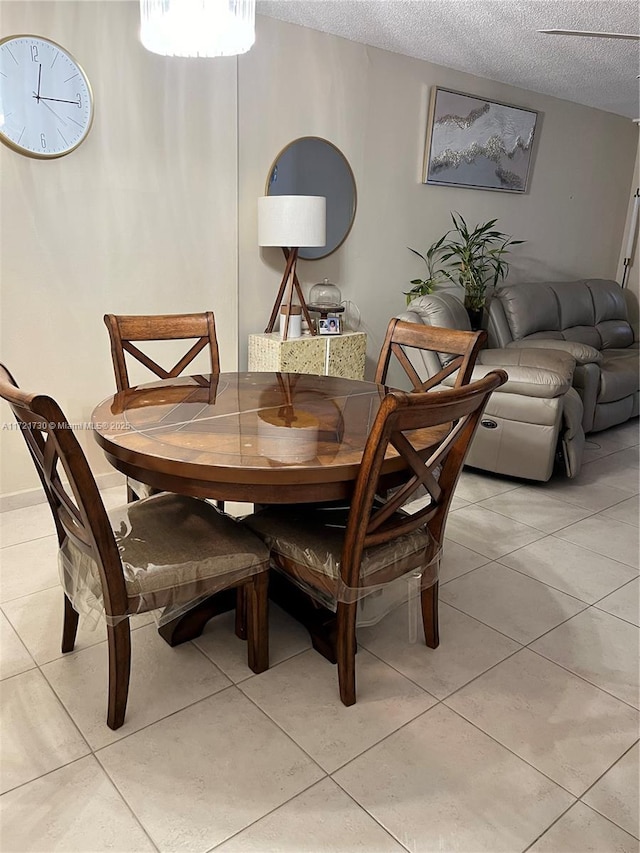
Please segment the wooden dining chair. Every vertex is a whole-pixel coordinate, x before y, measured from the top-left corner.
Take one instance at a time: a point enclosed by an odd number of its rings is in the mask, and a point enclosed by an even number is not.
[[[174,378],[182,374],[200,352],[208,348],[211,375],[220,373],[219,355],[214,316],[212,312],[176,315],[120,315],[108,314],[103,317],[109,333],[117,391],[127,390],[130,386],[126,354],[142,364],[156,376],[163,379]],[[161,366],[135,344],[144,342],[195,340],[186,353],[168,370]],[[127,477],[127,501],[155,494],[153,488]]]
[[[355,667],[357,610],[360,600],[396,578],[421,573],[421,607],[426,645],[434,649],[438,644],[438,562],[450,503],[467,452],[490,394],[507,380],[507,373],[496,369],[477,382],[457,388],[423,392],[389,391],[384,397],[370,431],[350,504],[343,508],[333,505],[268,507],[242,520],[268,544],[273,565],[319,602],[332,601],[337,620],[336,651],[340,697],[346,706],[356,702]],[[382,463],[388,453],[397,454],[403,462],[393,493],[380,484]],[[429,491],[430,503],[411,515],[401,509],[422,484]],[[431,439],[427,458],[417,448],[427,446],[427,438]]]
[[[80,610],[94,617],[99,611],[106,617],[109,665],[107,726],[117,730],[124,722],[129,684],[131,651],[129,618],[135,614],[164,608],[158,623],[168,625],[215,593],[230,588],[243,589],[247,604],[246,611],[249,667],[257,674],[268,668],[268,645],[267,604],[269,552],[260,540],[241,525],[202,500],[164,493],[106,512],[97,485],[74,432],[57,403],[49,396],[23,393],[5,366],[0,365],[0,396],[10,404],[34,462],[52,512],[59,542],[59,561],[64,592],[63,652],[73,651]]]
[[[388,372],[393,356],[397,360],[409,378],[414,390],[425,391],[437,386],[448,376],[457,371],[454,387],[461,387],[469,382],[479,352],[487,338],[487,333],[483,330],[475,332],[429,326],[419,323],[407,322],[394,317],[389,323],[376,368],[375,381],[381,384],[387,384]],[[429,378],[423,381],[417,372],[411,350],[419,351],[428,364]]]

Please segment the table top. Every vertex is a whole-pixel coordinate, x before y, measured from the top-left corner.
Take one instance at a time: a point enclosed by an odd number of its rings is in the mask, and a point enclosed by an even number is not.
[[[157,488],[203,497],[264,503],[328,500],[348,497],[358,471],[366,439],[387,388],[373,383],[336,377],[302,374],[247,372],[162,380],[118,393],[99,404],[92,415],[95,437],[113,466],[125,474]],[[416,432],[417,444],[426,451],[446,434],[446,427]],[[391,476],[405,465],[391,447],[382,471]]]

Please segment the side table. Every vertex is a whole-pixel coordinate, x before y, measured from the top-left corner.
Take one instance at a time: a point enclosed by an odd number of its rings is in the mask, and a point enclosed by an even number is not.
[[[366,348],[366,334],[362,332],[345,332],[340,335],[312,336],[308,335],[283,341],[278,333],[250,334],[248,346],[248,369],[252,372],[270,371],[326,375],[360,380],[364,379]]]

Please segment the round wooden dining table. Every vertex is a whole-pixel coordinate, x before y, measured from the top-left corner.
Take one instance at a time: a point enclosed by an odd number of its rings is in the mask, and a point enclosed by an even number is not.
[[[119,392],[97,405],[92,415],[94,435],[112,465],[123,474],[161,490],[212,499],[267,504],[348,500],[352,493],[368,435],[387,387],[370,382],[319,375],[259,372],[239,372],[161,380]],[[274,574],[269,595],[308,628],[315,649],[335,663],[334,614],[310,603],[304,594]],[[209,618],[236,605],[228,595],[218,594],[180,618],[161,627],[158,632],[172,646],[199,636]],[[446,426],[412,432],[412,443],[425,457],[450,431]],[[406,464],[391,445],[383,464],[381,486],[389,489]]]
[[[366,440],[387,388],[374,383],[330,376],[260,372],[239,372],[205,376],[181,377],[134,387],[111,396],[96,407],[92,416],[95,437],[111,464],[124,474],[156,488],[199,497],[266,504],[349,499],[358,472]],[[446,435],[447,428],[438,427],[414,433],[415,444],[426,452]],[[401,471],[405,464],[390,446],[382,473],[392,482],[394,472]]]

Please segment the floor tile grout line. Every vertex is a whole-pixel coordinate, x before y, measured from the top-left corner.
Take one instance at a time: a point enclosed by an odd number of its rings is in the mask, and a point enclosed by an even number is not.
[[[546,538],[552,534],[546,534],[534,528],[529,528],[533,531],[540,534],[537,538],[523,545],[519,545],[518,547],[499,555],[489,556],[478,551],[473,551],[484,558],[486,558],[488,562],[496,562],[500,559],[516,552],[527,546]],[[469,548],[466,544],[453,539],[450,540],[461,546]],[[476,568],[483,568],[481,566]]]
[[[0,612],[24,650],[33,663],[33,667],[28,667],[28,669],[21,671],[24,672],[28,671],[38,666],[38,664],[30,650],[1,606],[0,607]],[[0,681],[4,681],[14,676],[8,676],[5,678],[0,679]],[[13,674],[18,676],[21,672]]]
[[[264,673],[256,674],[250,670],[248,675],[235,682],[221,667],[217,662],[210,657],[206,651],[200,648],[197,644],[198,636],[189,642],[198,647],[202,654],[212,663],[236,686],[251,680],[256,677]],[[299,650],[280,660],[274,663],[270,663],[267,671],[271,671],[282,664],[295,658],[312,649],[311,644],[309,647]]]
[[[612,613],[604,608],[598,607],[598,603],[594,603],[591,607],[592,607],[600,612],[614,617],[620,621],[632,626],[640,629],[640,625],[625,618],[617,614]],[[618,590],[613,591],[617,592]]]
[[[87,754],[76,757],[56,767],[46,771],[38,776],[20,783],[4,791],[0,795],[0,799],[6,795],[32,784],[51,775],[56,772],[79,762],[89,757],[93,757],[93,753],[87,753]]]
[[[249,823],[223,840],[207,850],[206,853],[212,853],[217,849],[230,841],[257,824],[264,819],[268,817],[287,805],[300,796],[310,790],[317,785],[330,778],[327,773],[323,778],[317,780],[308,785],[279,805]]]
[[[530,527],[534,530],[541,532],[547,535],[551,535],[567,528],[582,521],[584,521],[599,513],[591,509],[574,507],[577,509],[581,509],[587,513],[583,517],[560,527],[552,531],[541,528],[527,522],[524,522],[493,507],[483,506],[486,500],[477,505],[483,509],[487,509],[492,511],[511,521]],[[551,499],[563,503],[567,502],[560,501],[553,496]],[[490,497],[487,501],[493,500]]]
[[[608,773],[640,743],[640,738],[638,738],[604,771],[602,773],[587,789],[580,797],[581,801],[602,779]]]
[[[238,687],[247,700],[251,702],[257,708],[279,729],[285,734],[287,738],[311,760],[322,772],[326,776],[330,776],[330,772],[324,769],[319,763],[302,745],[298,743],[292,735],[276,720],[251,697],[244,692],[241,687]],[[307,653],[311,651],[317,654],[319,654],[312,649],[306,649]],[[340,701],[338,694],[337,701]]]
[[[509,634],[506,634],[498,628],[495,627],[487,622],[484,622],[476,616],[473,616],[465,610],[464,610],[459,606],[448,601],[443,598],[441,598],[442,603],[447,605],[447,607],[451,607],[455,610],[467,616],[471,619],[474,619],[486,628],[490,628],[502,637],[506,637],[507,640],[511,640],[512,643],[517,643],[522,648],[526,648],[527,644],[522,642],[522,640],[518,640],[514,637],[509,636]],[[533,640],[529,641],[533,643]],[[536,640],[538,639],[536,636]]]
[[[88,754],[95,755],[94,750],[72,715],[43,671],[40,665],[36,663],[36,667],[2,680],[2,684],[6,684],[10,680],[34,671],[34,669],[38,671],[39,675],[43,678],[45,683],[55,698],[56,701],[89,751],[90,752],[73,760],[70,762],[66,762],[50,771],[40,775],[28,781],[33,781],[51,773],[58,769],[83,758]],[[15,787],[23,787],[21,785]]]
[[[640,830],[638,836],[623,827],[613,819],[599,811],[593,806],[585,802],[580,797],[578,802],[598,816],[602,818],[623,832],[635,841],[640,841]]]
[[[275,813],[302,795],[323,782],[329,780],[345,794],[356,806],[362,812],[380,826],[383,830],[392,840],[397,841],[392,833],[388,830],[366,809],[346,791],[327,773],[323,778],[312,783],[278,806],[266,813],[210,849],[205,853],[214,853],[214,851],[271,815]],[[399,845],[405,850],[408,850],[403,844]]]
[[[176,715],[225,692],[234,689],[239,690],[239,686],[232,682],[192,702],[142,726],[110,742],[92,749],[92,753],[97,757],[98,753],[124,741],[153,726],[163,722],[168,719]],[[261,708],[259,710],[271,721],[271,719]],[[245,694],[239,691],[244,696]]]
[[[537,650],[526,646],[527,649],[547,661],[557,666],[575,677],[576,677],[605,694],[615,699],[633,710],[637,713],[640,711],[640,707],[632,705],[629,701],[621,698],[576,672],[570,669],[566,666],[547,656]]]
[[[399,731],[407,725],[426,713],[438,704],[441,704],[439,700],[419,685],[415,685],[424,693],[431,698],[435,699],[435,703],[431,706],[423,711],[421,711],[414,717],[402,724],[396,729],[386,735],[378,741],[366,748],[362,752],[351,758],[331,771],[327,771],[319,765],[323,772],[330,776],[349,764],[350,762],[355,760],[372,748],[385,740],[390,736]],[[274,719],[250,697],[242,691],[244,695],[258,707],[261,711],[267,715],[269,719],[283,731],[295,745],[308,755],[309,758],[317,764],[318,762],[304,748]],[[340,702],[338,691],[336,690],[336,701]],[[313,652],[317,654],[313,649],[308,649],[307,652]]]
[[[117,784],[107,769],[102,762],[97,754],[93,755],[100,768],[107,778],[134,818],[144,834],[148,839],[155,850],[161,853],[160,848],[155,842],[149,832],[148,832],[141,819],[136,813],[133,808],[129,803],[123,792],[119,788]]]
[[[566,543],[576,546],[598,557],[609,559],[618,564],[629,569],[639,572],[640,570],[640,566],[627,563],[615,557],[613,557],[607,554],[603,554],[590,548],[585,545],[580,544],[568,539],[558,536],[554,533],[549,535],[554,538]]]
[[[380,740],[329,774],[331,778],[337,773],[356,761],[360,760],[366,753],[376,748],[405,728],[431,712],[437,707],[442,706],[470,725],[517,759],[530,767],[573,798],[575,803],[580,797],[570,791],[543,771],[502,743],[471,720],[467,718],[455,709],[445,703],[451,697],[449,696],[442,700],[439,700],[432,706],[405,723],[396,730],[390,733]]]
[[[81,647],[74,647],[70,652],[61,652],[54,657],[46,660],[39,661],[30,650],[11,621],[9,616],[3,611],[3,614],[20,638],[22,642],[34,661],[36,667],[40,668],[61,660],[71,659],[77,655],[103,644],[107,644],[108,640],[106,636],[102,639],[98,639],[94,642],[88,643]],[[154,623],[146,623],[140,625],[130,626],[131,634],[146,627]],[[101,626],[106,629],[106,624]],[[37,592],[43,592],[47,590],[41,590]],[[81,623],[77,628],[81,629]],[[82,620],[82,614],[79,619]],[[62,588],[59,589],[62,593]]]
[[[39,589],[33,590],[24,594],[0,601],[0,607],[4,607],[4,605],[27,598],[32,595],[39,593],[44,592],[51,589],[59,589],[62,593],[62,587],[59,582]]]
[[[155,842],[143,823],[141,817],[137,815],[133,808],[110,774],[97,755],[92,754],[92,756],[116,793],[139,827],[144,835],[149,841],[156,852],[161,853],[160,848]]]
[[[586,604],[586,606],[581,610],[573,614],[556,625],[550,628],[543,633],[526,643],[523,643],[523,646],[529,648],[532,644],[545,637],[561,626],[591,609],[596,607],[592,604]],[[618,619],[618,617],[596,608],[601,612]],[[634,624],[626,622],[626,620],[619,619],[619,621],[624,622],[627,624]]]
[[[605,515],[607,518],[618,523],[626,526],[633,530],[639,531],[638,525],[636,525],[623,519],[613,517],[613,516],[606,516],[606,512],[607,511],[598,514]]]
[[[576,806],[576,804],[580,802],[579,798],[572,803],[548,826],[521,852],[526,853],[551,829],[561,820],[566,816],[568,812]]]
[[[518,641],[500,632],[491,626],[487,625],[476,618],[455,607],[447,602],[441,601],[443,603],[486,628],[493,631],[503,637],[520,646],[486,669],[474,676],[466,682],[444,697],[440,698],[415,681],[369,648],[366,645],[362,644],[368,653],[373,655],[385,664],[396,671],[400,675],[405,678],[431,696],[437,700],[437,702],[442,702],[458,691],[500,664],[519,652],[526,647]],[[424,648],[426,651],[428,648],[425,643]]]
[[[579,800],[580,795],[575,794],[543,770],[533,764],[526,758],[520,755],[508,746],[500,741],[493,735],[482,728],[476,723],[463,715],[462,713],[446,704],[446,698],[442,703],[447,708],[473,727],[493,741],[519,760],[526,764],[541,775],[575,799],[573,805]]]
[[[589,603],[566,591],[557,589],[551,585],[518,569],[512,567],[499,561],[504,558],[515,552],[510,552],[509,554],[503,555],[503,557],[494,559],[491,562],[505,568],[515,572],[547,588],[556,590],[563,595],[573,599],[589,607]],[[447,581],[443,586],[443,587],[458,579],[455,578],[451,581]],[[485,566],[481,566],[474,570],[486,568],[488,564],[485,564]],[[536,543],[528,543],[532,545]],[[629,579],[633,580],[634,578]]]
[[[182,707],[168,713],[161,717],[125,734],[119,736],[107,743],[100,746],[94,747],[89,744],[92,754],[96,755],[102,750],[119,743],[134,735],[147,729],[154,725],[163,721],[216,695],[235,686],[233,683],[229,683],[206,695]],[[106,700],[104,708],[105,712],[103,724],[107,728],[106,719]],[[115,730],[109,729],[115,733],[121,729]],[[105,699],[107,698],[105,690]],[[52,685],[52,689],[55,691]]]
[[[432,693],[413,679],[413,678],[400,671],[397,667],[385,660],[380,655],[373,651],[363,643],[359,642],[358,647],[363,649],[373,657],[391,669],[400,676],[408,681],[432,698],[437,702],[443,701]],[[424,649],[428,648],[425,644]]]
[[[328,776],[334,784],[338,786],[341,791],[361,809],[394,841],[404,850],[408,853],[411,853],[410,849],[403,843],[400,840],[397,836],[393,834],[391,830],[386,827],[383,822],[370,812],[337,781],[332,776]]]
[[[57,700],[64,710],[65,712],[72,720],[76,729],[77,729],[93,755],[95,755],[99,750],[105,749],[114,744],[119,743],[127,738],[156,724],[176,714],[210,698],[224,691],[237,686],[212,660],[199,649],[198,649],[204,656],[208,662],[215,666],[215,667],[229,682],[211,693],[194,701],[183,707],[169,713],[129,733],[117,738],[109,743],[95,748],[91,745],[87,739],[62,700],[55,689],[53,685],[42,670],[42,666],[46,666],[46,665],[80,653],[103,643],[106,645],[107,641],[103,640],[93,646],[89,646],[84,649],[79,649],[63,655],[62,656],[51,661],[47,661],[41,665],[36,662],[34,667],[21,673],[14,675],[2,680],[3,684],[11,679],[19,677],[27,672],[32,672],[34,668],[39,671],[54,694]],[[142,628],[151,626],[151,622],[147,624],[139,627]],[[241,691],[242,695],[246,695]],[[283,661],[279,663],[285,663]],[[104,724],[106,727],[106,722]],[[279,664],[274,665],[278,666]]]
[[[500,559],[493,561],[532,580],[534,580],[556,591],[580,601],[589,607],[593,606],[598,602],[589,602],[575,594],[562,589],[529,574],[525,571],[519,568],[501,562],[503,558],[498,558]],[[634,577],[626,580],[618,587],[613,588],[611,591],[606,593],[599,601],[618,591],[628,584],[638,579]]]
[[[8,545],[3,545],[0,549],[0,553],[3,551],[7,551],[13,548],[17,548],[22,546],[27,545],[33,542],[39,542],[45,539],[52,539],[57,541],[57,537],[54,529],[53,533],[49,533],[43,536],[38,536],[28,539],[24,541],[15,543]],[[57,546],[56,549],[57,552]]]
[[[503,659],[497,662],[483,672],[475,676],[463,685],[439,701],[444,703],[453,696],[465,689],[472,683],[488,674],[491,671],[524,650],[527,650],[537,655],[546,661],[556,666],[594,688],[617,700],[637,713],[639,709],[622,699],[610,693],[602,688],[563,666],[555,661],[539,653],[528,645],[524,645],[519,648]]]
[[[3,550],[4,551],[14,547],[16,547],[49,538],[55,538],[55,529],[52,533],[48,533],[41,536],[35,536],[28,539],[22,540],[18,542],[11,543],[7,545],[3,544],[0,545],[0,556]]]

